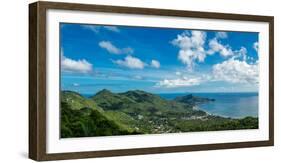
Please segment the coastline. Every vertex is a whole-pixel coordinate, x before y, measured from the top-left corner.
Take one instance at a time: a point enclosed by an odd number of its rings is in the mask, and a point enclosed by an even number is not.
[[[216,101],[208,103],[205,103],[197,105],[195,109],[201,110],[213,116],[218,116],[226,118],[241,119],[249,116],[254,117],[258,117],[258,106],[253,107],[250,109],[254,110],[250,112],[252,113],[245,113],[245,115],[241,115],[243,112],[240,111],[238,108],[237,112],[240,112],[240,116],[235,113],[236,115],[229,115],[230,113],[227,114],[223,112],[215,110],[211,108],[211,111],[208,107],[208,105],[216,105],[214,106],[219,107],[221,106],[216,106],[222,101],[216,96],[219,95],[223,96],[226,95],[234,95],[239,97],[242,95],[246,95],[257,96],[258,98],[258,92],[199,92],[201,93],[195,92],[197,93],[167,93],[155,94],[166,100],[173,100],[177,97],[179,96],[183,96],[191,94],[197,96],[207,98],[212,98],[216,100]],[[96,94],[80,94],[83,96],[87,98],[90,98],[94,96]],[[242,106],[243,109],[244,108],[249,108],[251,107]],[[237,109],[238,107],[240,108],[241,106],[237,106]],[[226,108],[227,108],[227,106],[223,106]],[[229,108],[232,109],[233,111],[233,108]],[[245,111],[245,110],[246,109],[242,110]],[[255,109],[256,107],[256,111]]]

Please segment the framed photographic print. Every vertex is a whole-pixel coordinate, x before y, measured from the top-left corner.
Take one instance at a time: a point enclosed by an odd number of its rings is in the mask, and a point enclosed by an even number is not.
[[[274,19],[270,16],[262,16],[171,10],[124,7],[48,2],[36,2],[29,5],[29,144],[29,158],[36,160],[51,160],[160,153],[265,146],[274,145],[273,85]]]

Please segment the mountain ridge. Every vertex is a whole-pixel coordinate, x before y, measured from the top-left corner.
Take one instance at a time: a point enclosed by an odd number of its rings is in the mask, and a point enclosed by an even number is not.
[[[202,110],[198,109],[193,109],[196,105],[205,102],[210,102],[215,100],[189,95],[187,95],[170,100],[166,100],[158,95],[140,90],[132,90],[120,93],[114,93],[106,89],[104,89],[89,98],[84,97],[78,93],[73,91],[62,91],[61,96],[61,112],[63,119],[61,125],[61,134],[63,138],[72,137],[99,136],[119,135],[142,134],[149,134],[172,133],[196,131],[204,131],[246,129],[258,128],[258,119],[254,117],[248,117],[241,119],[226,118],[209,114]]]

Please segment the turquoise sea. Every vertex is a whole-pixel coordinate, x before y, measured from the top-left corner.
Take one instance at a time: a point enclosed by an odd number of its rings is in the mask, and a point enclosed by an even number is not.
[[[189,94],[194,94],[192,95],[197,96],[215,99],[215,101],[199,105],[199,108],[211,114],[223,116],[225,117],[240,118],[248,116],[258,117],[258,93],[184,93],[186,94],[179,93],[176,93],[172,94],[159,94],[162,98],[169,99],[173,99],[178,96],[181,96]]]

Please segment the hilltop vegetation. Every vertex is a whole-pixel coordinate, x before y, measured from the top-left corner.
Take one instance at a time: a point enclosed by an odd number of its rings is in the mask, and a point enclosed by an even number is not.
[[[61,138],[76,137],[107,136],[116,135],[145,134],[173,133],[178,132],[201,131],[231,130],[240,129],[254,129],[258,128],[258,118],[248,117],[241,119],[233,119],[210,115],[201,110],[193,109],[196,105],[207,102],[214,102],[214,99],[201,98],[190,95],[179,97],[173,100],[166,100],[156,95],[138,90],[121,93],[113,93],[108,90],[102,90],[92,97],[86,98],[75,92],[69,91],[62,91],[61,96]]]
[[[176,97],[174,100],[178,102],[184,103],[195,106],[196,105],[209,102],[213,102],[216,100],[214,99],[205,98],[194,96],[191,94],[184,96]]]

